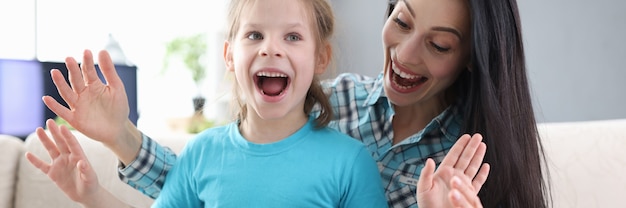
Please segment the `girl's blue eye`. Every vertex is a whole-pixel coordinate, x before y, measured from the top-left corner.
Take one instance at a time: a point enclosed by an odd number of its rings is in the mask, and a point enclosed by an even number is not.
[[[299,35],[295,34],[289,34],[288,36],[287,34],[286,40],[289,41],[297,41],[301,40],[301,37]]]
[[[263,36],[258,32],[252,32],[248,34],[247,37],[248,39],[253,40],[258,40],[263,39]]]

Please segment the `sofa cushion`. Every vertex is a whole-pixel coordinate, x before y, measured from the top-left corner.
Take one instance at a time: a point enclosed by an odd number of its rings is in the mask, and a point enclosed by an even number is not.
[[[546,123],[538,125],[546,152],[547,161],[550,172],[550,182],[552,186],[552,194],[554,202],[554,207],[626,207],[624,196],[626,192],[626,178],[624,174],[626,170],[626,123],[626,119],[576,122]]]
[[[0,135],[0,203],[0,207],[13,207],[14,195],[14,190],[17,179],[17,175],[18,163],[19,159],[24,156],[24,145],[22,140],[16,137],[5,135]]]

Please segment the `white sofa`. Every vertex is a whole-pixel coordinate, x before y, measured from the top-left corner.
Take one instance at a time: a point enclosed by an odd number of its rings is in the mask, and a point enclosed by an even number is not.
[[[626,178],[624,174],[626,170],[626,119],[612,120],[540,124],[539,129],[543,139],[547,154],[550,171],[554,207],[562,208],[581,207],[626,207]],[[49,158],[35,134],[31,134],[24,143],[19,139],[0,135],[0,208],[69,207],[80,207],[71,201],[44,175],[27,161],[24,156],[24,151],[29,151],[43,158]],[[116,169],[117,161],[114,155],[99,143],[85,137],[79,133],[75,132],[89,159],[98,173],[100,182],[119,198],[136,207],[149,207],[152,200],[129,187],[118,179]],[[176,152],[180,151],[187,141],[193,135],[179,134],[154,136],[158,142],[171,148]]]

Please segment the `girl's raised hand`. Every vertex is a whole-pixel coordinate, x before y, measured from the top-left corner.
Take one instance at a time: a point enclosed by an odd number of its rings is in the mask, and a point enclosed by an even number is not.
[[[72,133],[64,126],[57,126],[53,120],[49,119],[46,123],[53,138],[54,142],[47,135],[43,128],[37,128],[36,133],[41,142],[51,157],[51,164],[45,162],[30,152],[25,153],[28,161],[44,173],[72,200],[80,203],[92,201],[101,187],[98,182],[97,176],[88,161],[80,145]]]

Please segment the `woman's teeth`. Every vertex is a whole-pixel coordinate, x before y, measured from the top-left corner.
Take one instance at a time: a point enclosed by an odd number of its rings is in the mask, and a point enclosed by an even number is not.
[[[420,78],[420,76],[414,75],[409,74],[402,71],[394,67],[393,68],[394,73],[395,73],[399,76],[404,79],[416,79]]]

